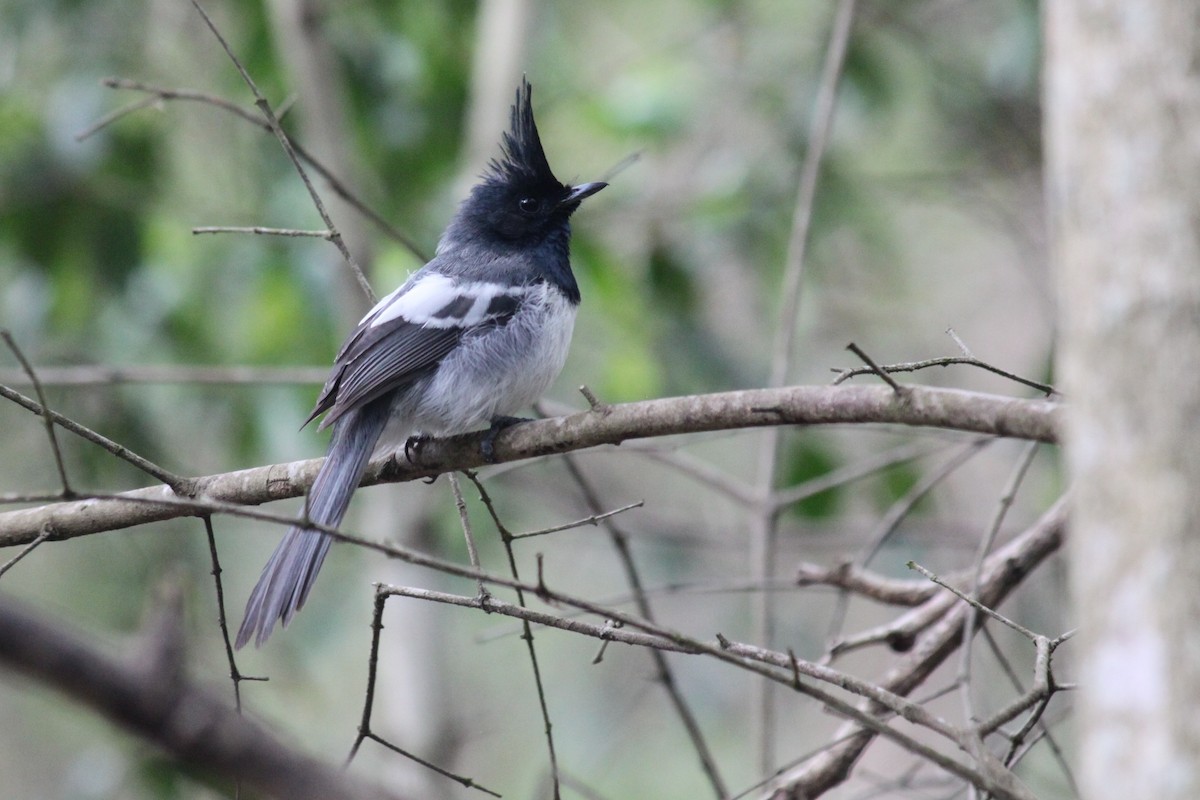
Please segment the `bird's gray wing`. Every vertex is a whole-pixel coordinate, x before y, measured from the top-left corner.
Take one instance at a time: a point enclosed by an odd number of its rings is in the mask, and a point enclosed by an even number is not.
[[[331,424],[351,409],[360,408],[383,395],[404,385],[433,369],[458,345],[464,335],[473,330],[506,324],[516,312],[529,287],[478,281],[462,281],[427,268],[416,274],[400,288],[380,301],[363,319],[347,339],[336,359],[330,376],[305,424],[325,412],[322,428]]]

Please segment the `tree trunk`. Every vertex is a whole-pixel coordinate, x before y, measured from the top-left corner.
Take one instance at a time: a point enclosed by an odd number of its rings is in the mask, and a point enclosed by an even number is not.
[[[1046,116],[1048,179],[1062,320],[1059,359],[1061,383],[1067,397],[1066,458],[1073,479],[1072,578],[1082,632],[1079,645],[1081,777],[1085,798],[1200,798],[1200,37],[1200,6],[1192,0],[1052,0],[1046,4]]]

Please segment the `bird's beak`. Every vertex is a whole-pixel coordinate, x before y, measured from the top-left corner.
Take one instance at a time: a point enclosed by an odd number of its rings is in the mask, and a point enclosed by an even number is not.
[[[573,187],[563,201],[562,205],[577,205],[584,199],[598,192],[609,184],[605,182],[590,182]]]

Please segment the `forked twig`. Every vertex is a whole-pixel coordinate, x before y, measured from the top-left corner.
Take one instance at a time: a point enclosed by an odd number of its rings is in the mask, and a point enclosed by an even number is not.
[[[277,138],[301,179],[318,213],[330,234],[329,239],[339,251],[354,275],[364,293],[373,305],[377,299],[361,268],[347,247],[302,164],[289,138],[282,128],[271,106],[220,31],[197,0],[190,1],[200,15],[211,32],[221,45],[255,98],[255,104]]]

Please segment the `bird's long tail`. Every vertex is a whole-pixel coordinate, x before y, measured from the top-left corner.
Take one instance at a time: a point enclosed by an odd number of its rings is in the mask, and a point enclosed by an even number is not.
[[[261,646],[270,635],[277,620],[285,626],[303,605],[321,567],[333,539],[318,531],[298,525],[290,528],[271,556],[248,600],[243,621],[236,638],[236,647],[241,648],[253,637],[257,646]],[[391,398],[383,397],[346,414],[335,423],[330,448],[308,495],[308,519],[320,525],[336,527],[341,521],[389,416]]]

